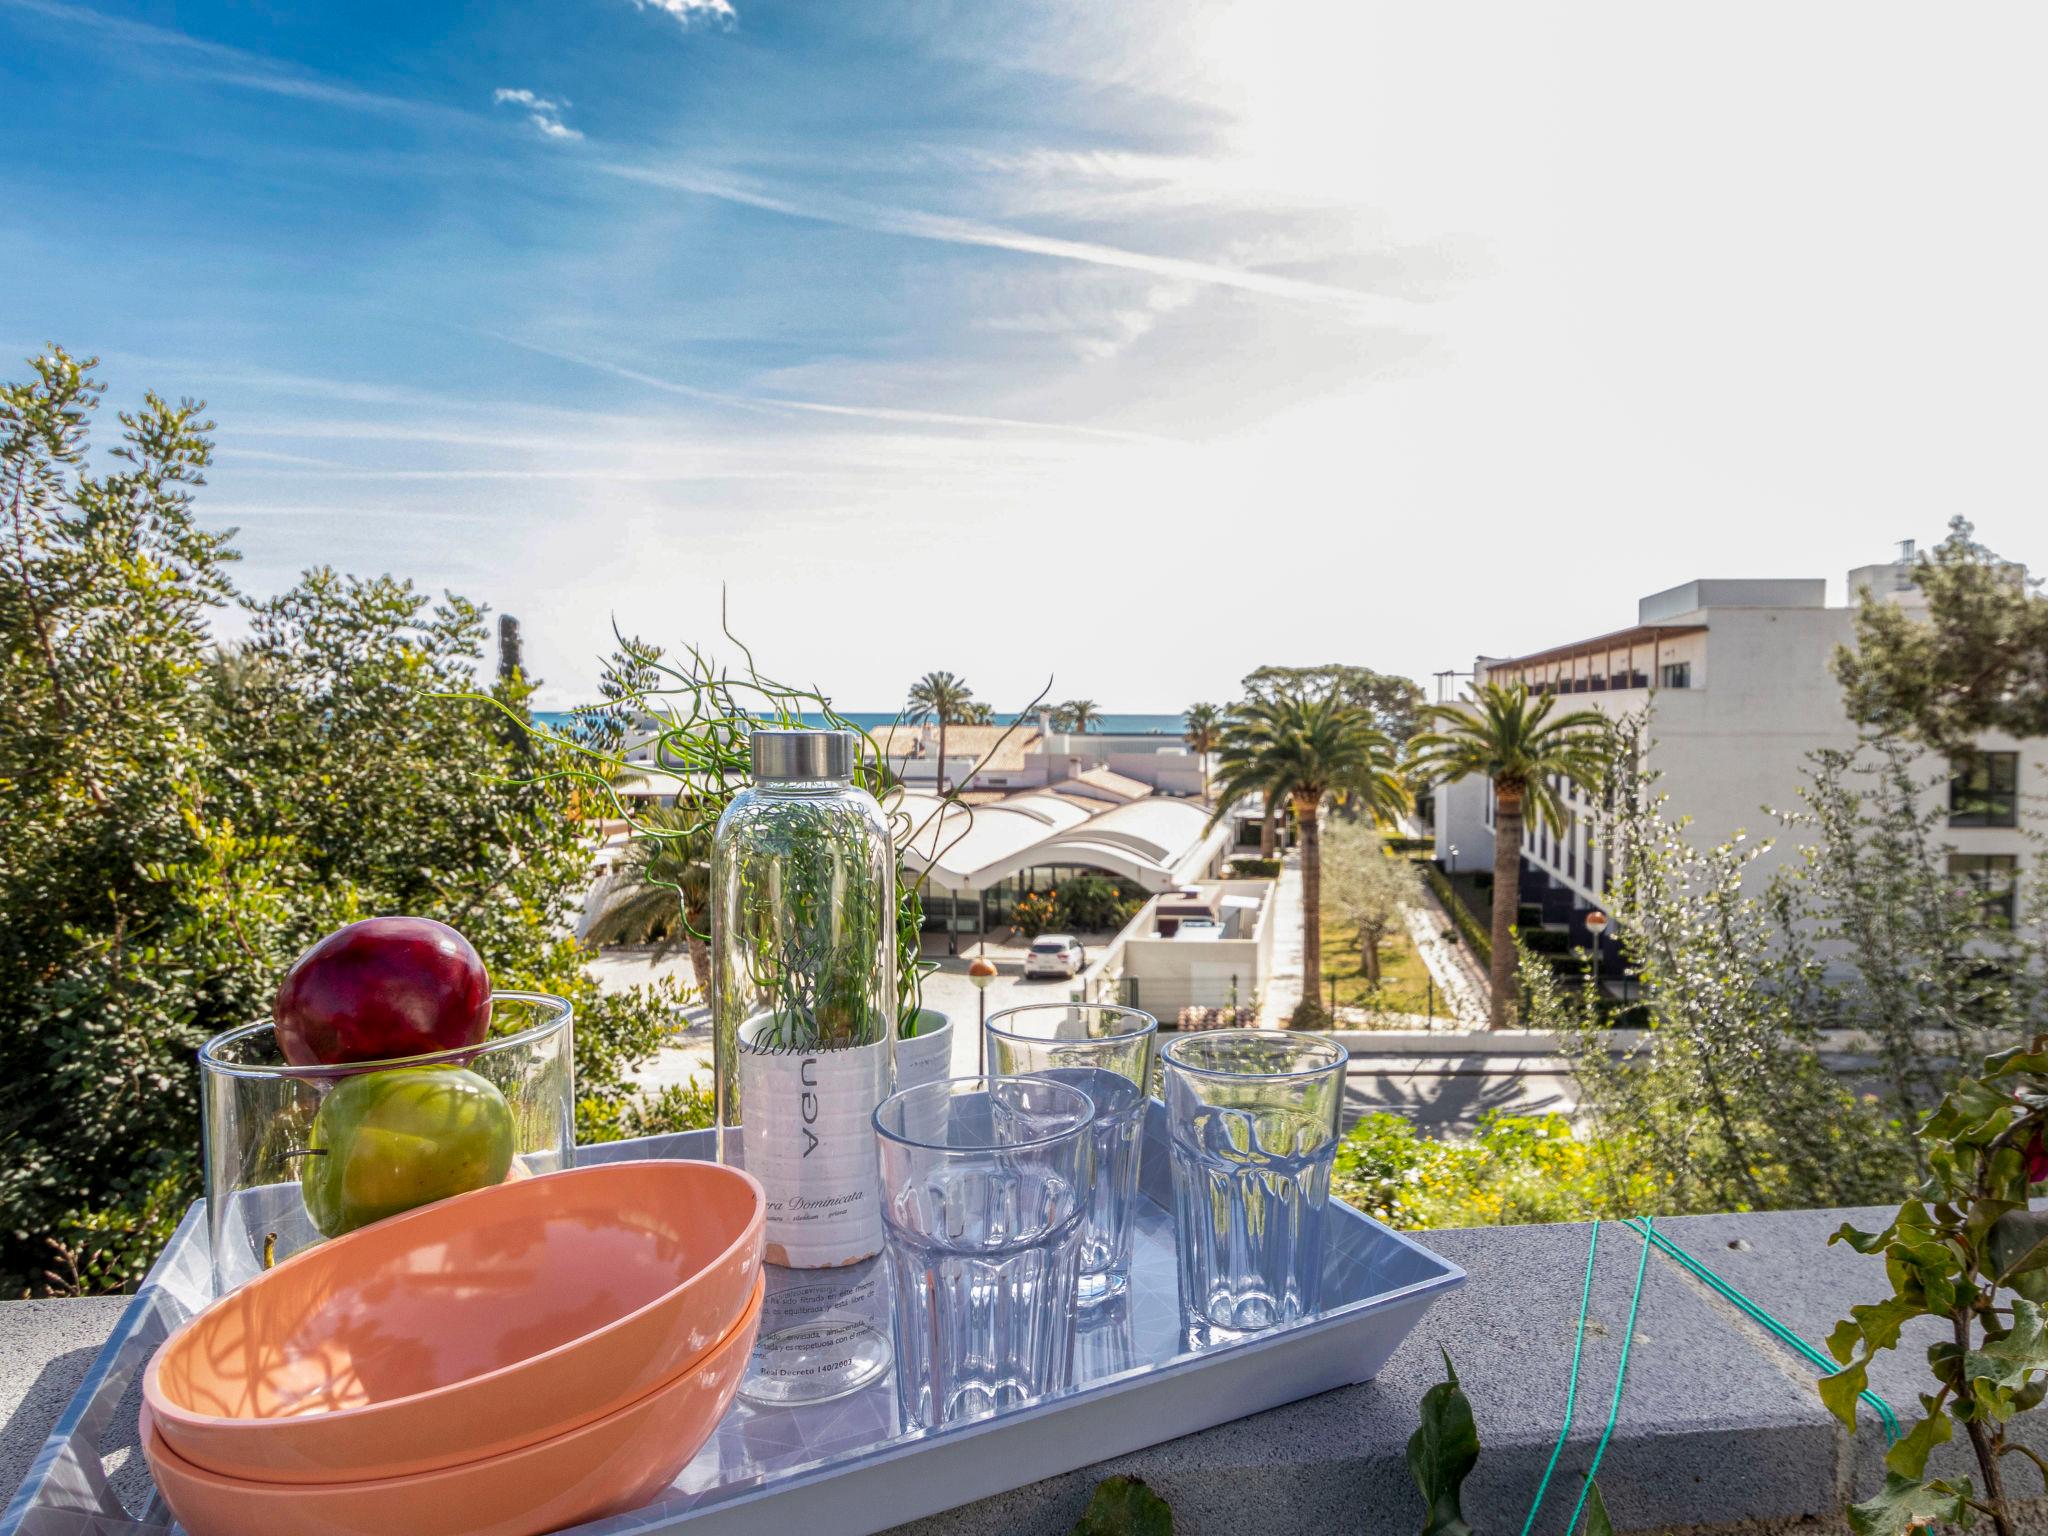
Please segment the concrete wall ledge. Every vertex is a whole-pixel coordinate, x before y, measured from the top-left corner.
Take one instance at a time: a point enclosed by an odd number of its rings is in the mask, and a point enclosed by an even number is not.
[[[1355,1055],[1368,1057],[1412,1054],[1458,1056],[1496,1056],[1522,1058],[1555,1058],[1564,1055],[1564,1038],[1557,1031],[1513,1028],[1498,1031],[1450,1026],[1439,1029],[1337,1030],[1318,1032],[1343,1044]],[[1854,1030],[1824,1030],[1816,1032],[1814,1047],[1824,1057],[1881,1060],[1881,1045],[1866,1032]],[[1618,1028],[1603,1032],[1604,1045],[1610,1054],[1627,1054],[1647,1042],[1655,1045],[1656,1031]],[[1938,1056],[1953,1043],[1929,1037],[1915,1037],[1920,1049]]]
[[[1180,1536],[1413,1536],[1422,1513],[1404,1458],[1421,1394],[1442,1377],[1441,1349],[1450,1351],[1474,1406],[1485,1453],[1467,1488],[1466,1515],[1483,1536],[1518,1533],[1561,1423],[1590,1229],[1586,1224],[1434,1232],[1421,1239],[1467,1269],[1470,1283],[1438,1304],[1374,1382],[1322,1395],[918,1522],[895,1536],[1067,1536],[1098,1478],[1122,1471],[1143,1477],[1172,1503]],[[1813,1388],[1815,1371],[1654,1250],[1649,1257],[1617,1426],[1599,1477],[1618,1529],[1812,1530],[1881,1482],[1884,1444],[1873,1415],[1852,1438],[1823,1409]],[[1818,1345],[1848,1307],[1886,1294],[1881,1263],[1825,1241],[1844,1220],[1875,1229],[1890,1212],[1871,1208],[1664,1219],[1659,1230]],[[118,1313],[118,1301],[0,1303],[0,1435],[8,1495]],[[1537,1533],[1562,1533],[1611,1400],[1641,1243],[1632,1230],[1602,1225],[1577,1413]],[[1876,1364],[1872,1383],[1907,1423],[1925,1383],[1924,1332]],[[2021,1438],[2048,1454],[2048,1414],[2020,1424]],[[1951,1444],[1945,1465],[1966,1472],[1967,1450]]]

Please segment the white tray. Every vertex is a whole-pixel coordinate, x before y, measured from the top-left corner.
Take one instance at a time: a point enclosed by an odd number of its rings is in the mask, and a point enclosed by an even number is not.
[[[1436,1297],[1464,1282],[1463,1270],[1337,1201],[1329,1209],[1322,1311],[1293,1324],[1225,1345],[1191,1349],[1185,1345],[1178,1304],[1174,1222],[1163,1111],[1155,1100],[1148,1118],[1131,1286],[1127,1298],[1084,1312],[1074,1389],[1025,1408],[948,1430],[902,1433],[889,1376],[848,1398],[801,1408],[762,1409],[738,1402],[668,1494],[637,1510],[574,1528],[578,1536],[779,1536],[805,1529],[861,1536],[1374,1375]],[[109,1465],[135,1455],[134,1400],[138,1371],[165,1336],[211,1297],[203,1201],[188,1213],[57,1425],[0,1524],[0,1536],[157,1536],[175,1529],[160,1499],[145,1496],[138,1510],[123,1509]],[[877,1261],[850,1272],[769,1271],[768,1328],[787,1323],[812,1303],[792,1290],[836,1286],[833,1311],[863,1313],[886,1329],[887,1289]],[[709,1131],[578,1148],[578,1165],[633,1158],[709,1158]]]

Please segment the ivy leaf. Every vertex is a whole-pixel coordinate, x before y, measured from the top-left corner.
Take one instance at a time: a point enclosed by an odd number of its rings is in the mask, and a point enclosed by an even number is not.
[[[1614,1529],[1596,1481],[1588,1485],[1587,1514],[1583,1536],[1614,1536]]]
[[[1904,1298],[1894,1297],[1878,1303],[1851,1307],[1851,1317],[1872,1351],[1895,1348],[1903,1325],[1921,1313],[1920,1308]],[[1852,1358],[1848,1356],[1837,1356],[1842,1359]]]
[[[1828,1238],[1828,1243],[1845,1242],[1859,1253],[1872,1254],[1879,1252],[1888,1241],[1889,1233],[1871,1233],[1862,1231],[1845,1222],[1839,1229]]]
[[[1850,1506],[1847,1512],[1851,1530],[1858,1536],[1907,1536],[1930,1526],[1937,1521],[1947,1521],[1969,1528],[1974,1518],[1965,1501],[1972,1489],[1967,1478],[1956,1487],[1944,1482],[1925,1483],[1890,1472],[1883,1489],[1870,1499]]]
[[[1995,1390],[2016,1391],[2026,1385],[2028,1372],[2048,1369],[2048,1323],[2040,1306],[2024,1298],[2014,1300],[2012,1327],[2001,1336],[1966,1354],[1962,1373],[1967,1381],[1989,1383]]]
[[[1071,1536],[1172,1536],[1173,1522],[1170,1507],[1139,1478],[1115,1475],[1099,1483]]]
[[[1448,1352],[1444,1352],[1447,1380],[1428,1389],[1420,1405],[1420,1426],[1407,1444],[1407,1463],[1427,1506],[1422,1536],[1473,1536],[1462,1514],[1459,1491],[1478,1460],[1480,1445],[1470,1405],[1460,1386]]]
[[[2048,1268],[2048,1211],[2037,1212],[2023,1208],[2005,1211],[1991,1226],[1987,1243],[1987,1256],[1999,1283],[2010,1285],[2015,1276]]]
[[[1953,1422],[1947,1413],[1935,1411],[1929,1413],[1892,1447],[1886,1455],[1885,1462],[1888,1472],[1908,1479],[1917,1480],[1923,1476],[1927,1459],[1936,1446],[1949,1441],[1953,1434]]]
[[[1817,1387],[1824,1404],[1852,1433],[1856,1426],[1856,1410],[1859,1397],[1867,1385],[1866,1363],[1856,1362],[1831,1375],[1818,1378]]]

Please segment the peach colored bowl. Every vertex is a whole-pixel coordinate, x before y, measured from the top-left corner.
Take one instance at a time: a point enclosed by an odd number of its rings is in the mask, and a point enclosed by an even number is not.
[[[740,1321],[701,1362],[626,1407],[561,1435],[486,1459],[421,1474],[363,1481],[286,1484],[235,1479],[196,1467],[167,1447],[146,1404],[140,1420],[144,1450],[159,1490],[189,1536],[531,1536],[638,1506],[659,1495],[692,1459],[724,1414],[744,1373],[760,1318],[763,1283],[758,1281]]]
[[[393,1477],[476,1461],[562,1434],[644,1397],[720,1345],[747,1306],[761,1263],[765,1201],[758,1183],[739,1170],[697,1161],[638,1161],[599,1165],[505,1183],[421,1207],[302,1252],[201,1312],[164,1341],[144,1372],[143,1398],[167,1447],[186,1463],[234,1478],[286,1483],[323,1483]]]

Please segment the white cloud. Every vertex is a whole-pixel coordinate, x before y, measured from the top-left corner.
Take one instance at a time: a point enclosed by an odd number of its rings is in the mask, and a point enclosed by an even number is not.
[[[1053,237],[962,218],[818,193],[781,196],[755,190],[712,175],[610,163],[599,168],[614,176],[692,195],[708,197],[800,219],[942,243],[998,249],[1144,273],[1178,284],[1212,285],[1351,310],[1371,319],[1394,322],[1414,320],[1419,310],[1410,300],[1333,284],[1166,255],[1135,251],[1096,242]]]
[[[730,0],[633,0],[637,9],[661,11],[673,17],[686,28],[700,21],[727,27],[734,25],[738,16]]]
[[[531,124],[545,137],[557,140],[582,140],[583,133],[569,127],[562,121],[562,114],[570,104],[566,99],[558,101],[541,96],[529,89],[499,87],[493,93],[494,104],[517,106],[526,109]]]

